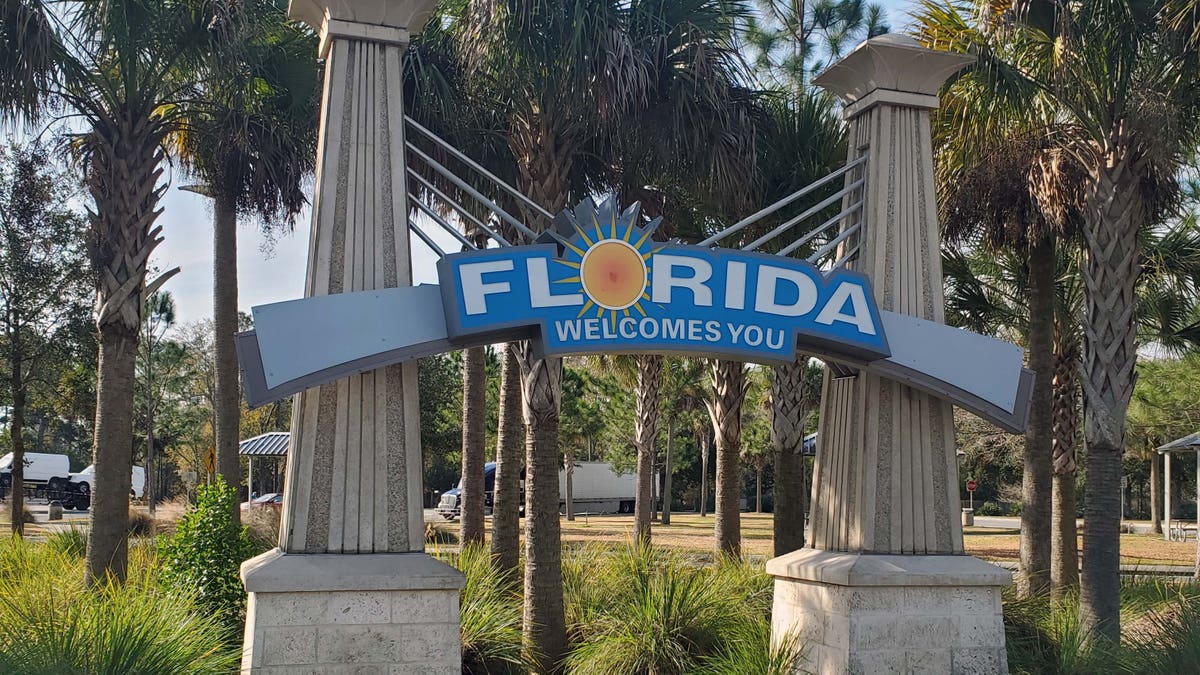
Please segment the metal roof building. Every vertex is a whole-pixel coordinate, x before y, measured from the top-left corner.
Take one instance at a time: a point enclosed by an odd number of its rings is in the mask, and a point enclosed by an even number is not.
[[[257,456],[280,457],[286,456],[290,442],[290,432],[269,432],[249,439],[243,440],[239,443],[239,454],[245,456]]]

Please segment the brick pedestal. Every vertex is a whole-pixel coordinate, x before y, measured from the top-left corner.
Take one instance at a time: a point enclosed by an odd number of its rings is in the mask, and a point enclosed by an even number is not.
[[[796,666],[800,672],[823,675],[891,673],[999,675],[1008,673],[1000,590],[1012,580],[1010,572],[968,556],[905,556],[831,552],[806,549],[769,561],[767,571],[775,577],[772,634],[777,641],[795,635],[806,650],[804,660]]]
[[[456,675],[461,672],[459,629],[459,593],[464,581],[460,572],[422,553],[357,555],[286,554],[276,549],[244,563],[242,573],[249,595],[242,672],[266,675],[332,674],[379,675]]]

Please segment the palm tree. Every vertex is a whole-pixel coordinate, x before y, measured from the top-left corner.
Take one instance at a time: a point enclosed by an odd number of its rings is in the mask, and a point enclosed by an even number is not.
[[[1079,185],[1083,177],[1075,164],[1065,159],[1050,139],[1056,128],[1047,121],[1043,129],[993,127],[990,134],[971,136],[969,147],[954,130],[962,118],[979,119],[997,104],[966,85],[961,89],[950,86],[935,125],[940,159],[938,174],[945,240],[951,244],[980,245],[992,251],[1011,249],[1022,254],[1027,304],[1025,314],[1018,318],[1028,350],[1028,365],[1036,374],[1023,456],[1019,589],[1026,596],[1040,595],[1051,587],[1053,429],[1055,290],[1058,241],[1073,229],[1082,209]]]
[[[1075,500],[1075,451],[1078,414],[1079,325],[1081,295],[1077,249],[1069,246],[1056,247],[1056,259],[1052,271],[1053,310],[1050,319],[1053,329],[1051,356],[1053,368],[1051,408],[1048,416],[1052,422],[1052,511],[1049,526],[1049,557],[1047,565],[1050,589],[1057,595],[1078,583]],[[1035,283],[1030,259],[1018,249],[973,245],[962,251],[947,250],[943,265],[947,288],[947,316],[951,324],[1023,343],[1033,350],[1029,326],[1037,322],[1030,308],[1030,288]],[[1022,588],[1029,593],[1031,584],[1027,581]]]
[[[663,376],[663,357],[659,355],[639,355],[634,358],[636,362],[636,387],[635,430],[634,441],[637,453],[635,516],[635,542],[649,543],[655,507],[653,493],[655,448],[657,443],[660,406],[660,392]]]
[[[822,93],[809,92],[802,96],[782,95],[768,102],[766,106],[769,123],[765,132],[766,142],[760,143],[761,191],[763,203],[771,203],[787,196],[834,170],[846,157],[846,129],[835,116],[833,102]],[[808,366],[808,357],[800,353],[790,364],[773,366],[771,383],[772,445],[775,454],[774,551],[776,556],[802,548],[805,536],[805,506],[808,496],[805,492],[804,463],[802,448],[805,427],[810,413],[819,403],[819,385],[810,379],[815,371]],[[811,255],[814,246],[801,247],[798,255]],[[777,246],[787,241],[783,238],[767,245]]]
[[[1075,489],[1075,452],[1080,415],[1078,374],[1080,370],[1082,333],[1079,321],[1083,297],[1078,248],[1059,248],[1054,270],[1053,405],[1053,520],[1051,538],[1051,588],[1057,596],[1078,585],[1077,535]],[[1195,329],[1200,303],[1195,281],[1200,275],[1200,230],[1193,219],[1184,219],[1142,235],[1146,259],[1139,281],[1138,345],[1157,345],[1170,353],[1181,354],[1196,348],[1200,337]],[[1009,249],[996,253],[978,247],[966,253],[946,252],[945,268],[947,281],[947,314],[955,324],[1023,342],[1029,320],[1025,305],[1031,273],[1022,255]]]
[[[809,356],[801,354],[790,364],[773,366],[771,382],[771,438],[774,455],[774,514],[773,518],[774,554],[777,557],[802,548],[805,542],[805,506],[807,502],[803,442],[807,425],[820,400],[820,381],[823,369],[809,363]]]
[[[519,511],[521,499],[520,477],[523,460],[521,449],[521,439],[524,433],[523,428],[520,373],[519,364],[513,351],[513,345],[502,345],[500,396],[499,401],[495,480],[494,487],[491,551],[495,568],[506,576],[516,572],[519,562]]]
[[[741,555],[740,516],[741,482],[739,461],[741,448],[742,410],[749,384],[744,363],[722,360],[712,360],[711,367],[712,399],[708,403],[708,409],[716,440],[716,474],[714,538],[717,553],[736,557]]]
[[[485,427],[486,411],[486,352],[484,347],[474,347],[463,350],[463,396],[462,419],[461,494],[460,538],[462,545],[481,544],[484,540],[484,501],[485,481],[484,470],[486,431]]]
[[[75,118],[84,130],[73,138],[91,200],[89,252],[96,278],[99,363],[93,461],[97,470],[84,576],[91,585],[110,577],[123,582],[127,566],[127,525],[132,457],[134,371],[144,299],[166,279],[146,282],[148,258],[161,239],[155,223],[165,186],[160,184],[166,139],[182,126],[187,102],[194,100],[199,76],[195,67],[211,42],[208,27],[214,18],[212,4],[181,1],[122,0],[74,3],[70,12],[60,12],[44,0],[10,0],[0,15],[0,50],[5,67],[0,70],[0,106],[6,117],[29,121],[41,114]]]
[[[272,1],[241,3],[220,1],[214,5],[215,17],[209,27],[214,43],[210,57],[201,65],[206,71],[201,97],[189,107],[190,114],[178,137],[179,153],[193,173],[205,183],[199,190],[214,199],[213,320],[216,368],[215,435],[217,470],[233,486],[241,486],[240,462],[237,450],[240,437],[240,387],[234,337],[238,327],[237,276],[237,229],[239,213],[252,213],[269,226],[283,219],[289,228],[306,201],[303,181],[315,168],[320,72],[315,60],[315,37],[300,24],[287,22],[285,5]]]
[[[1126,414],[1133,389],[1136,363],[1135,292],[1141,260],[1138,234],[1169,211],[1178,186],[1173,179],[1193,144],[1200,124],[1200,10],[1194,0],[1070,3],[1042,0],[1023,3],[1002,14],[986,10],[969,20],[956,7],[927,5],[918,20],[924,42],[937,48],[978,54],[978,65],[964,77],[973,79],[981,89],[1004,97],[1007,109],[1042,116],[1049,110],[1067,132],[1063,145],[1085,171],[1082,236],[1086,253],[1084,265],[1083,362],[1084,429],[1089,490],[1085,508],[1083,572],[1081,576],[1080,618],[1083,628],[1114,642],[1119,639],[1119,524],[1120,476]]]
[[[600,166],[612,155],[583,150],[599,150],[619,125],[657,111],[665,123],[658,131],[694,156],[709,158],[713,180],[731,182],[746,174],[738,160],[753,146],[738,129],[744,120],[736,93],[739,67],[732,39],[733,17],[725,3],[716,0],[562,3],[488,0],[466,3],[452,23],[470,82],[502,111],[509,146],[519,170],[521,190],[552,214],[561,211],[573,198],[585,196],[593,157]],[[539,359],[527,343],[519,347],[527,434],[526,563],[524,620],[526,643],[544,672],[558,670],[566,649],[562,594],[558,483],[558,406],[561,396],[561,359]],[[545,219],[530,222],[535,228],[547,228]],[[677,103],[671,108],[657,106],[669,99]]]

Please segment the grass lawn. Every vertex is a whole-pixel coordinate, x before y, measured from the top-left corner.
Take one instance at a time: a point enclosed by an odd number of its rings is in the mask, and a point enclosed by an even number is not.
[[[1160,535],[1140,534],[1122,534],[1121,539],[1122,563],[1133,565],[1193,565],[1196,553],[1196,542],[1165,542]],[[673,514],[671,525],[665,526],[655,523],[652,530],[655,543],[666,547],[689,551],[710,552],[713,548],[713,515],[702,517],[694,513]],[[564,542],[580,543],[593,542],[622,543],[632,538],[633,518],[627,516],[578,516],[575,522],[562,521]],[[970,553],[984,559],[1001,561],[1018,559],[1018,529],[971,527],[965,529],[965,549]],[[749,554],[767,556],[772,555],[772,514],[742,513],[741,524],[744,550]]]

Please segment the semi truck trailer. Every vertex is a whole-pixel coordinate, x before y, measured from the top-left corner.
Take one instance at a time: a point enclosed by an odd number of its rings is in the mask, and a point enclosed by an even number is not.
[[[634,474],[621,474],[613,470],[609,464],[602,462],[577,462],[573,465],[572,480],[572,501],[576,512],[605,513],[633,513],[636,491]],[[460,516],[461,510],[461,492],[462,484],[461,479],[458,486],[444,492],[435,511],[449,521]],[[495,473],[495,462],[485,463],[485,513],[491,514],[494,497]],[[563,467],[559,472],[559,487],[560,509],[565,511],[566,487],[566,471]],[[524,501],[524,473],[522,470],[521,483],[522,505]]]

